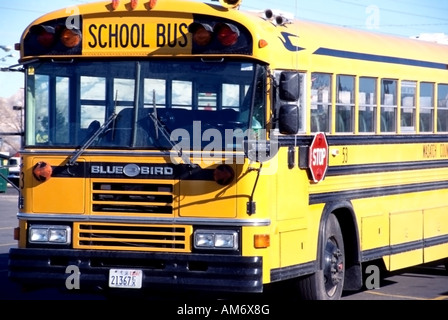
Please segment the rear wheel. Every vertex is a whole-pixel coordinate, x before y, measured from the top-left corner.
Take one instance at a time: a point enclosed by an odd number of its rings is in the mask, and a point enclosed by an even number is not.
[[[345,261],[344,246],[341,229],[337,219],[334,214],[330,214],[325,225],[323,238],[324,244],[319,251],[319,261],[322,261],[322,269],[317,270],[313,275],[303,278],[299,280],[299,290],[302,298],[309,300],[339,300],[342,294],[344,282],[345,266]]]

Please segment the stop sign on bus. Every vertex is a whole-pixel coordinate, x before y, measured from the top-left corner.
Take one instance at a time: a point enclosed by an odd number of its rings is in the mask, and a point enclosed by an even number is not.
[[[326,137],[324,133],[321,132],[316,134],[310,146],[309,151],[309,158],[308,165],[314,182],[317,183],[323,180],[325,176],[328,166],[328,162],[329,148],[328,143]]]

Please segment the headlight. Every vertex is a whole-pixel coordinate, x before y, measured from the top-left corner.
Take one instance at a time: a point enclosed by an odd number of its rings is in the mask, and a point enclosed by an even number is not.
[[[66,245],[71,243],[71,229],[69,226],[51,225],[32,225],[29,229],[29,242],[35,244],[61,244]]]
[[[194,245],[196,249],[204,249],[227,250],[238,250],[238,232],[231,230],[197,230],[194,235]]]

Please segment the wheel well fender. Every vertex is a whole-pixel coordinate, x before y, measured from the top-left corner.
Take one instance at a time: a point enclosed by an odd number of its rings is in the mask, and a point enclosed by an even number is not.
[[[326,239],[324,239],[324,233],[326,223],[330,214],[334,214],[338,220],[341,230],[344,243],[345,259],[345,273],[344,290],[359,290],[362,286],[362,273],[361,258],[358,226],[353,206],[350,201],[339,201],[337,202],[331,202],[326,204],[322,214],[319,228],[318,245],[318,251],[323,252]],[[322,269],[323,267],[322,255],[317,254],[317,263],[318,269]]]

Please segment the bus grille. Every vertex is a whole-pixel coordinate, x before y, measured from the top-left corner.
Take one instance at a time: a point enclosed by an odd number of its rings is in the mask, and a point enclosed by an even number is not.
[[[173,190],[174,188],[172,184],[118,183],[107,183],[93,182],[92,205],[92,212],[97,213],[122,213],[145,214],[169,215],[173,214]]]
[[[191,252],[190,246],[192,230],[192,226],[149,225],[134,225],[91,223],[75,223],[74,228],[74,249],[104,250],[114,250],[168,252]]]

